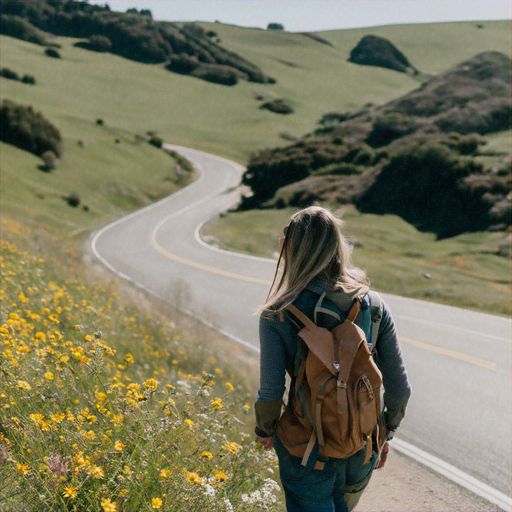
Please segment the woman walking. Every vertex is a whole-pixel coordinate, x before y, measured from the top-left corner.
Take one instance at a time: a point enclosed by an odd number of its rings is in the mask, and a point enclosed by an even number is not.
[[[325,208],[309,207],[293,215],[280,240],[280,255],[273,283],[260,317],[260,387],[256,404],[256,439],[267,449],[275,448],[279,461],[280,474],[288,511],[345,512],[355,507],[374,470],[385,464],[391,438],[405,415],[410,389],[397,335],[389,309],[379,296],[370,290],[366,273],[350,264],[351,247],[341,232],[342,221]],[[282,411],[286,372],[291,378],[288,405],[283,416]],[[285,264],[278,284],[276,278],[281,261]],[[384,387],[383,407],[380,404],[380,382]],[[326,329],[337,335],[326,338]],[[321,378],[322,373],[328,377],[324,382]],[[363,369],[355,375],[358,366]]]

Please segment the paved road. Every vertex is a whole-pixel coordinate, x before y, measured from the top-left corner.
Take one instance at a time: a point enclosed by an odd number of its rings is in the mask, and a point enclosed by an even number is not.
[[[400,429],[399,438],[441,459],[508,496],[511,492],[511,321],[505,318],[391,295],[382,295],[394,313],[413,390],[407,417]],[[236,163],[191,149],[175,147],[202,171],[198,180],[173,196],[107,226],[95,234],[92,248],[105,265],[124,277],[171,301],[178,300],[181,306],[208,322],[257,349],[258,343],[256,308],[265,300],[276,263],[262,258],[248,257],[210,248],[199,237],[200,226],[206,221],[237,202],[240,192],[236,189],[243,168]]]

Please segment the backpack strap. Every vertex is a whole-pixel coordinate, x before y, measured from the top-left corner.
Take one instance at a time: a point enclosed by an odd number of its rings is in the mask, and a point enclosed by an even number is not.
[[[370,352],[373,354],[376,350],[376,344],[378,336],[381,321],[382,317],[383,307],[381,298],[379,294],[373,290],[369,292],[370,301],[371,323],[371,339],[369,345]]]
[[[290,304],[286,309],[292,313],[295,317],[301,321],[305,328],[309,330],[313,331],[317,328],[316,327],[315,323],[308,318],[308,317],[292,304]]]

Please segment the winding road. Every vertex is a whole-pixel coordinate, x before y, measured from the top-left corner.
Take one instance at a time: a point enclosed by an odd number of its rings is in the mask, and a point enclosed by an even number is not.
[[[394,443],[395,448],[419,460],[506,510],[511,510],[511,341],[512,325],[510,319],[427,302],[382,294],[394,314],[413,391],[408,413]],[[251,350],[258,351],[258,319],[254,312],[265,299],[275,268],[276,261],[228,252],[207,245],[200,237],[200,231],[205,222],[234,205],[240,197],[239,182],[243,167],[229,160],[188,148],[167,145],[187,157],[200,172],[200,177],[192,184],[169,197],[106,226],[94,233],[91,239],[91,248],[98,259],[113,272],[158,296],[172,302]]]

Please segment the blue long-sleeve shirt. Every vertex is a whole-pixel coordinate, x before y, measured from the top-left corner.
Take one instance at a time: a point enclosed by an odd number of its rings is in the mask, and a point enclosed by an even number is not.
[[[270,435],[274,434],[281,410],[280,406],[285,390],[285,379],[286,369],[292,376],[297,346],[297,327],[286,313],[282,322],[276,315],[263,313],[260,318],[260,386],[257,405],[257,431]],[[395,430],[403,419],[411,391],[394,322],[388,307],[383,300],[382,316],[375,348],[375,361],[383,377],[385,414],[384,421],[389,430]],[[318,279],[310,282],[293,303],[312,320],[314,310],[320,294],[328,290],[329,284]],[[365,295],[362,302],[362,308],[355,321],[369,337],[369,314],[365,314],[364,310],[370,308],[369,296]],[[345,317],[353,304],[354,296],[340,292],[335,294],[336,306]],[[329,328],[334,327],[334,325],[324,325]]]

